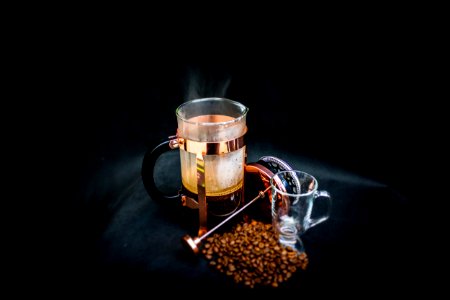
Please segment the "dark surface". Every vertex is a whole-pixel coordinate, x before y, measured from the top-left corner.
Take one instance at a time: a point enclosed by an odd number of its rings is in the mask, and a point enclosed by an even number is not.
[[[57,274],[75,277],[76,287],[106,286],[111,290],[127,287],[157,289],[168,285],[174,289],[184,288],[195,289],[200,285],[218,288],[236,287],[229,279],[208,267],[202,258],[191,258],[179,240],[185,234],[195,235],[197,229],[187,217],[163,206],[151,199],[144,189],[140,174],[142,159],[147,151],[176,130],[175,108],[184,101],[198,97],[223,96],[241,102],[250,108],[247,120],[248,163],[264,155],[273,155],[317,177],[320,187],[332,193],[333,207],[330,219],[307,232],[303,238],[310,263],[308,269],[290,280],[282,288],[298,288],[307,291],[326,286],[332,291],[352,292],[356,286],[378,291],[391,288],[403,290],[405,281],[412,280],[416,265],[410,262],[416,257],[411,248],[417,248],[411,226],[413,220],[412,175],[409,159],[403,155],[412,145],[412,122],[405,114],[399,123],[400,109],[388,106],[393,99],[388,81],[390,73],[379,75],[383,68],[371,62],[347,64],[346,73],[338,74],[344,66],[326,60],[315,67],[280,61],[274,62],[189,64],[163,61],[133,66],[134,61],[109,69],[107,63],[99,61],[98,72],[88,73],[70,95],[73,99],[71,110],[77,116],[68,118],[71,158],[64,167],[70,169],[71,181],[65,185],[70,190],[67,207],[60,211],[59,242],[54,249]],[[161,161],[157,177],[172,190],[179,186],[179,169],[176,155]],[[406,82],[398,82],[398,89],[410,88]]]

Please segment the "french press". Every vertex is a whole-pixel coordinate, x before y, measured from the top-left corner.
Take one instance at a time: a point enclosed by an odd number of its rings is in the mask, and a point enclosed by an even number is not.
[[[239,102],[223,98],[203,98],[185,102],[176,109],[178,127],[175,135],[158,145],[144,157],[142,169],[142,176],[145,187],[152,199],[156,199],[164,201],[178,201],[181,205],[198,211],[199,222],[198,237],[202,236],[208,232],[208,217],[225,220],[234,214],[245,205],[246,198],[261,197],[268,191],[270,177],[279,170],[288,170],[292,169],[287,163],[275,157],[269,156],[261,157],[257,162],[247,163],[247,150],[244,138],[247,131],[246,118],[249,109]],[[182,185],[177,194],[172,196],[162,193],[155,184],[154,171],[157,159],[164,153],[179,148]],[[269,207],[263,211],[270,211]]]

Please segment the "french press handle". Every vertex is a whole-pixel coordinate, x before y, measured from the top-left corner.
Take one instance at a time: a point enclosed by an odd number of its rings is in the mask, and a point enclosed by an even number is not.
[[[161,202],[165,204],[174,203],[178,200],[182,199],[179,191],[176,195],[168,195],[164,193],[157,187],[155,182],[154,171],[156,163],[159,157],[166,152],[171,151],[178,149],[175,136],[171,136],[168,140],[162,142],[151,150],[145,154],[141,170],[141,174],[144,186],[152,199],[156,201]]]

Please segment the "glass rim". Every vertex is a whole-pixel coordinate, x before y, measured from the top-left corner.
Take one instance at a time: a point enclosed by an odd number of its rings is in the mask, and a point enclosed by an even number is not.
[[[210,126],[225,125],[234,123],[239,121],[245,117],[249,109],[249,108],[241,103],[227,98],[215,97],[210,97],[206,98],[202,98],[190,100],[183,103],[177,107],[176,112],[176,116],[186,123],[196,125],[206,126]],[[182,116],[180,114],[182,109],[188,105],[195,103],[204,102],[207,101],[223,101],[239,107],[242,111],[241,115],[231,120],[220,122],[200,122],[190,121]]]
[[[277,191],[277,193],[287,196],[293,196],[297,197],[302,196],[308,196],[312,194],[318,190],[318,182],[316,178],[312,175],[306,172],[298,170],[285,170],[275,173],[270,179],[270,183],[271,187]],[[279,174],[285,174],[288,173],[292,173],[305,175],[313,179],[314,183],[314,189],[306,193],[295,193],[290,193],[283,191],[278,188],[277,184],[274,184],[275,177],[279,176]]]

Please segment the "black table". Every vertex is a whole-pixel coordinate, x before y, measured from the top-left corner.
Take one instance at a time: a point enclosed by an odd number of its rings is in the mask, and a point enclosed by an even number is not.
[[[98,167],[87,183],[84,192],[84,205],[78,207],[80,213],[71,228],[73,233],[67,246],[64,267],[71,274],[78,274],[81,286],[105,284],[109,291],[126,286],[155,289],[164,288],[169,282],[172,289],[195,289],[201,286],[218,289],[243,288],[224,275],[209,267],[202,256],[195,257],[183,247],[180,239],[185,233],[195,237],[197,228],[195,222],[197,215],[181,210],[169,208],[150,198],[144,187],[140,173],[144,155],[148,149],[136,149],[113,161],[106,161],[100,157]],[[304,233],[303,240],[310,262],[306,271],[298,271],[295,276],[280,286],[279,290],[300,289],[304,292],[327,287],[350,293],[355,285],[376,290],[401,286],[397,278],[411,275],[411,242],[408,227],[410,215],[410,202],[398,191],[383,183],[286,149],[278,149],[270,144],[256,142],[248,145],[248,162],[252,162],[265,155],[271,155],[282,159],[296,169],[300,169],[316,176],[319,182],[319,188],[329,191],[334,199],[330,219]],[[157,165],[158,181],[162,189],[175,191],[180,184],[178,150],[161,157]],[[372,276],[379,273],[385,274],[374,282]]]

